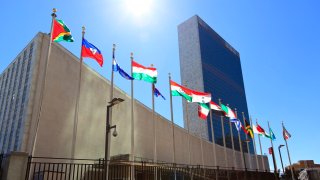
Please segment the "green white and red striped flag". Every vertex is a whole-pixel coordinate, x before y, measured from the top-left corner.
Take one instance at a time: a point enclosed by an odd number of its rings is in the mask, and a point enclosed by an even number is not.
[[[150,67],[146,67],[141,65],[134,61],[132,61],[132,78],[139,80],[143,80],[147,82],[154,83],[158,82],[157,81],[157,72],[156,68]]]
[[[210,101],[210,108],[213,110],[218,111],[222,111],[221,107],[212,101]]]
[[[204,103],[198,103],[198,114],[199,118],[204,119],[202,120],[206,120],[209,113],[210,109],[208,105]]]
[[[227,106],[226,106],[223,104],[221,104],[221,108],[223,112],[224,111],[226,117],[229,117],[231,119],[237,119],[236,115],[232,109]]]
[[[209,93],[200,92],[192,90],[180,85],[175,82],[171,80],[170,79],[171,92],[172,96],[181,96],[183,97],[189,102],[205,103],[209,103],[211,100],[211,94]]]

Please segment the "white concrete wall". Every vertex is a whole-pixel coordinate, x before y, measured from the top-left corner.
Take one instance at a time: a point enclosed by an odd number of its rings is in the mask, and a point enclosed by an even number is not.
[[[85,65],[83,68],[79,110],[79,117],[77,127],[76,139],[72,138],[75,132],[74,121],[74,116],[77,88],[79,68],[79,62],[77,58],[60,45],[54,43],[52,49],[47,78],[47,83],[39,126],[38,134],[35,147],[34,156],[68,157],[83,158],[103,158],[105,145],[105,128],[106,106],[109,100],[110,82]],[[131,98],[119,89],[115,87],[114,97],[119,97],[126,100],[120,104],[113,107],[113,114],[112,123],[117,125],[118,137],[111,137],[111,155],[128,154],[131,152],[131,117],[130,104]],[[134,106],[134,148],[135,156],[149,159],[153,159],[154,146],[153,135],[153,123],[151,110],[136,100]],[[199,137],[188,135],[187,131],[181,127],[175,126],[175,131],[176,163],[189,164],[189,157],[188,138],[190,138],[190,142],[191,164],[198,165],[202,165],[201,143]],[[44,43],[37,59],[40,65],[36,75],[37,79],[33,85],[34,94],[33,103],[29,106],[32,111],[29,129],[27,128],[25,132],[24,150],[30,153],[32,150],[32,140],[35,135],[35,128],[39,107],[40,81],[43,76],[43,72],[42,67],[44,63],[47,44]],[[173,162],[172,129],[171,122],[157,114],[155,117],[157,138],[157,155],[159,161]],[[210,166],[214,166],[213,147],[210,141],[203,140],[203,154],[204,164]],[[225,166],[224,155],[224,148],[215,144],[217,153],[217,165],[221,166]],[[228,163],[227,167],[234,167],[234,162],[233,153],[231,149],[227,149]],[[236,152],[236,167],[243,167],[241,152]],[[72,150],[75,144],[75,150],[73,154]],[[252,165],[255,169],[255,160]],[[44,38],[40,34],[39,39]]]

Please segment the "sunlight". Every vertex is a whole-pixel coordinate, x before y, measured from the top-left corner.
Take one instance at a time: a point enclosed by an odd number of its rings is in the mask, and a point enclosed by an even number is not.
[[[125,3],[127,11],[131,15],[136,17],[137,18],[141,18],[150,15],[153,3],[152,4],[152,0],[126,0]]]

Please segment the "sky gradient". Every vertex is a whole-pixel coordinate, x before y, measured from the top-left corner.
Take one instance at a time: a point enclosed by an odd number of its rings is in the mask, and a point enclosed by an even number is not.
[[[204,0],[146,0],[139,6],[139,0],[121,0],[63,1],[59,0],[51,1],[22,1],[12,0],[2,2],[0,9],[0,16],[4,19],[1,27],[2,42],[0,46],[0,72],[2,72],[25,46],[39,31],[48,33],[50,28],[52,8],[57,8],[58,19],[63,19],[70,29],[75,39],[74,43],[60,43],[78,57],[80,53],[81,37],[81,26],[86,25],[85,38],[101,50],[105,60],[103,69],[91,58],[83,61],[109,80],[111,74],[112,44],[116,43],[116,60],[125,71],[130,72],[130,52],[133,52],[136,61],[146,66],[153,64],[158,70],[158,82],[156,86],[167,99],[165,102],[162,98],[156,99],[156,111],[166,118],[170,118],[168,74],[170,72],[174,81],[180,83],[180,74],[177,27],[180,23],[197,14],[240,53],[241,62],[249,111],[253,119],[257,119],[266,130],[268,120],[276,137],[275,146],[278,168],[281,166],[277,149],[279,144],[284,144],[282,136],[281,121],[293,137],[288,141],[292,162],[310,159],[320,164],[320,156],[318,152],[320,146],[319,135],[317,130],[320,126],[316,113],[319,109],[320,91],[319,69],[320,35],[319,12],[320,4],[317,0],[303,1],[280,1],[272,0],[268,1]],[[151,87],[149,83],[135,81],[135,98],[151,108]],[[182,103],[180,97],[173,97],[174,111],[174,121],[182,127]],[[129,94],[130,90],[130,82],[116,74],[115,84]],[[271,142],[267,139],[262,138],[263,153],[267,153]],[[281,148],[285,166],[289,164],[285,148]],[[273,169],[272,156],[268,155],[271,168]],[[150,94],[146,92],[150,88]]]

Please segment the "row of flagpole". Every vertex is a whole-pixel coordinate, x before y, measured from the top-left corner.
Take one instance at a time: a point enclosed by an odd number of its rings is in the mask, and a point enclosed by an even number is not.
[[[91,44],[87,42],[84,38],[85,32],[85,26],[82,29],[82,46],[80,55],[80,59],[79,78],[75,109],[74,114],[74,124],[71,155],[74,159],[75,155],[75,151],[77,134],[78,117],[79,109],[79,102],[81,90],[82,68],[83,61],[83,57],[89,57],[97,60],[101,67],[102,66],[103,60],[100,50]],[[38,132],[41,116],[43,100],[46,88],[47,68],[49,66],[52,42],[55,37],[53,37],[55,22],[56,14],[56,9],[54,9],[52,15],[51,30],[47,56],[45,63],[44,75],[42,80],[42,84],[40,94],[40,104],[37,118],[35,136],[31,151],[34,156]],[[133,163],[134,161],[134,114],[134,103],[133,78],[131,77],[131,143],[131,147],[130,158]],[[155,113],[154,98],[155,90],[159,92],[159,91],[155,89],[154,81],[152,84],[152,113],[154,141],[154,154],[153,158],[156,163],[157,161],[157,145],[156,126]],[[171,76],[169,72],[170,105],[171,118],[173,146],[173,163],[176,163],[175,136],[174,127],[174,121],[172,99],[172,95]],[[115,49],[115,45],[113,45],[112,56],[111,86],[110,89],[110,100],[114,99],[113,98],[114,81]],[[224,130],[224,116],[226,115],[221,114],[221,125],[223,137],[224,153],[225,158],[226,166],[228,166],[228,162],[226,149],[226,142]],[[210,116],[213,146],[213,152],[215,160],[215,165],[217,165],[217,161],[214,136],[212,114],[210,109]],[[236,165],[235,158],[235,151],[232,127],[230,120],[229,125],[230,129],[234,162],[234,166]],[[202,136],[200,136],[202,165],[204,166],[203,147]],[[190,137],[190,131],[187,105],[186,106],[187,129]],[[238,135],[239,139],[240,151],[243,152],[242,143],[239,128],[238,131]],[[191,163],[190,138],[188,136],[189,160],[189,164]],[[133,54],[132,52],[130,57],[131,63],[131,76],[133,75]],[[66,32],[64,36],[71,36],[69,29],[63,24]],[[254,140],[254,149],[256,156],[257,167],[259,166],[257,156],[255,145]],[[90,47],[90,53],[85,55],[84,54],[83,50],[87,51],[88,47]],[[260,148],[261,156],[262,154],[262,149],[261,145],[260,136],[258,136]],[[245,117],[244,113],[242,112],[243,119],[243,123],[246,124]],[[271,135],[271,129],[268,122],[270,136],[273,135],[273,131]],[[112,109],[109,115],[112,123]],[[250,153],[250,149],[247,141],[248,154]],[[287,147],[290,164],[291,165],[288,146]],[[222,106],[221,99],[219,99],[219,105]],[[254,126],[250,117],[251,126],[254,127]],[[273,147],[272,138],[270,138],[272,147]],[[266,164],[262,163],[264,170]],[[108,160],[110,156],[108,153],[107,160]],[[228,109],[232,110],[227,105]],[[287,139],[285,139],[286,143],[287,145]],[[119,68],[118,64],[115,65]],[[258,124],[257,120],[255,124]],[[283,129],[285,129],[283,125],[282,123]],[[231,121],[231,117],[229,116],[229,117]],[[134,178],[132,173],[132,178]],[[107,137],[110,139],[110,136]],[[211,100],[211,94],[210,97]]]

